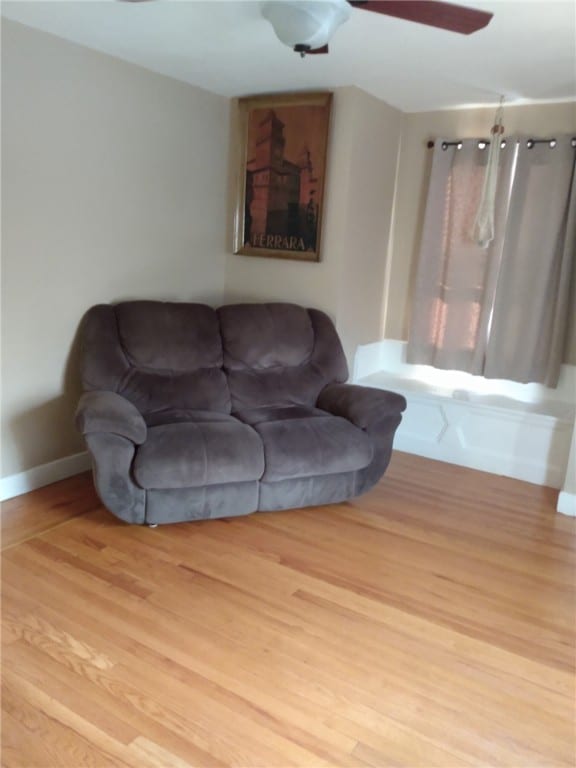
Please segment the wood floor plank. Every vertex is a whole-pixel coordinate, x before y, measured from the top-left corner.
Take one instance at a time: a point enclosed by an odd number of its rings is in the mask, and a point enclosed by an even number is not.
[[[98,505],[88,476],[79,476],[12,501],[3,521],[3,766],[32,768],[91,766],[199,768],[232,766],[272,768],[358,766],[559,768],[576,765],[574,730],[576,522],[554,513],[557,491],[397,453],[384,480],[366,496],[341,505],[150,529],[120,523]]]
[[[497,671],[502,674],[506,672],[513,658],[518,667],[523,660],[504,651],[500,652],[493,645],[459,636],[457,648],[454,642],[454,632],[442,632],[438,625],[384,604],[355,595],[351,597],[347,591],[301,575],[297,578],[290,572],[290,591],[293,596],[310,602],[327,601],[335,611],[349,610],[354,613],[391,626],[401,625],[403,637],[408,640],[407,634],[428,644],[441,640],[443,647],[452,652],[469,648],[463,659],[469,662],[471,657],[483,661],[488,654],[491,663],[498,659]],[[209,601],[223,587],[223,583],[202,575],[199,571],[193,572],[188,569],[176,571],[168,561],[157,559],[154,548],[132,542],[130,549],[126,548],[123,567],[128,571],[146,571],[151,587],[154,583],[175,586],[187,577],[195,588],[204,577],[207,593],[204,598]],[[551,679],[549,669],[544,682],[538,677],[539,665],[531,665],[527,659],[522,665],[522,674],[543,685]],[[61,544],[76,547],[78,537],[70,525],[66,530],[56,532]],[[266,607],[269,614],[272,609],[279,616],[286,613],[286,602],[279,608],[273,603],[265,601],[261,595],[255,595],[256,604]],[[120,563],[121,553],[110,548],[116,543],[113,535],[107,539],[99,534],[102,547],[107,540],[106,551],[115,551],[115,563]],[[313,612],[303,617],[292,616],[291,620],[297,620],[304,625],[314,620]],[[562,688],[562,676],[558,675],[554,682],[555,686]],[[236,591],[236,600],[243,596],[242,592]],[[564,675],[566,681],[571,681],[571,675]],[[238,545],[238,537],[235,533],[234,539]],[[292,587],[299,587],[295,592]]]
[[[68,768],[72,766],[80,765],[89,768],[99,768],[105,765],[111,768],[124,768],[128,765],[121,756],[124,751],[120,745],[108,738],[94,726],[78,717],[73,711],[65,708],[57,701],[20,675],[4,669],[3,674],[2,707],[27,732],[26,741],[33,741],[38,748],[36,759],[41,761],[32,765]]]
[[[151,698],[133,685],[137,678],[133,673],[131,684],[124,685],[118,676],[110,676],[92,671],[87,675],[82,675],[54,659],[43,656],[34,648],[19,643],[11,655],[8,665],[15,670],[26,668],[27,678],[39,688],[47,691],[50,696],[75,713],[123,746],[130,747],[124,757],[130,764],[139,765],[138,750],[132,746],[143,732],[159,743],[164,743],[173,753],[182,755],[190,764],[220,768],[229,764],[198,746],[201,741],[196,734],[192,723],[181,724],[170,711],[166,712]]]
[[[50,485],[28,494],[24,494],[2,502],[1,518],[1,549],[8,548],[83,514],[100,507],[100,503],[94,490],[89,473],[83,473],[73,477]]]
[[[166,676],[161,657],[154,656],[149,667],[134,669],[119,665],[116,671],[116,696],[123,700],[127,695],[132,703],[136,701],[148,710],[152,705],[143,702],[156,700],[156,715],[176,732],[182,734],[188,732],[191,739],[196,737],[194,728],[198,727],[204,735],[204,743],[211,740],[211,748],[232,764],[255,764],[260,753],[268,761],[287,761],[286,751],[292,756],[287,765],[334,765],[334,754],[319,741],[311,742],[316,755],[305,750],[307,735],[287,723],[275,719],[249,701],[243,701],[229,689],[220,691],[194,672],[189,672],[183,684],[179,681],[186,668],[174,677],[175,662],[180,661],[183,666],[191,655],[185,631],[194,627],[179,620],[177,628],[170,627],[168,615],[160,625],[153,620],[154,613],[143,606],[138,617],[132,617],[136,632],[121,608],[116,614],[120,628],[133,633],[132,644],[140,637],[152,643],[172,660],[168,667],[173,677]],[[222,722],[228,723],[225,736],[210,738],[209,734]],[[96,614],[104,599],[93,593],[90,600],[91,612]],[[148,648],[144,646],[138,650],[136,660],[149,661]],[[79,588],[70,581],[67,598]],[[52,603],[55,595],[46,592],[44,583],[40,588]],[[139,691],[131,692],[131,680],[137,680]],[[241,728],[246,717],[251,719],[250,729]],[[193,721],[183,722],[187,711],[193,713]],[[21,584],[27,580],[23,571],[16,581]],[[274,747],[266,748],[266,741],[274,742]],[[104,677],[100,673],[97,680],[102,684]],[[117,607],[113,604],[107,604],[109,611]],[[189,665],[195,666],[193,654]],[[185,703],[186,710],[182,710],[181,702]],[[260,741],[253,745],[256,736]],[[87,603],[84,595],[81,603]],[[148,639],[145,633],[152,633]],[[288,731],[290,739],[285,739]]]

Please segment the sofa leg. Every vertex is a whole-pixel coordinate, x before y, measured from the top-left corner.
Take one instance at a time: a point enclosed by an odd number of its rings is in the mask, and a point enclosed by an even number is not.
[[[148,522],[147,527],[152,528],[157,528],[158,526],[158,524],[154,523],[149,523]]]

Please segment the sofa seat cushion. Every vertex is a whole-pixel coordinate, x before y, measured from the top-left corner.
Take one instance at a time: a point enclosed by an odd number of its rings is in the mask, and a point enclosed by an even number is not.
[[[285,419],[256,423],[254,428],[261,438],[264,447],[265,463],[266,468],[262,480],[268,482],[300,477],[347,472],[362,469],[370,464],[373,456],[373,445],[367,434],[344,419],[326,414],[322,416],[316,415],[307,418]]]
[[[263,447],[260,438],[252,428],[235,420],[207,422],[182,422],[149,427],[146,441],[137,450],[133,466],[135,480],[143,489],[191,488],[228,483],[260,480],[264,470]]]
[[[286,406],[266,407],[236,411],[233,415],[239,420],[247,424],[254,425],[265,422],[318,417],[325,417],[330,414],[325,411],[313,407],[293,405],[284,405]]]
[[[144,414],[144,420],[147,427],[151,427],[176,423],[180,423],[191,422],[195,423],[220,422],[237,423],[237,419],[228,414],[206,410],[197,410],[173,408],[154,411]]]

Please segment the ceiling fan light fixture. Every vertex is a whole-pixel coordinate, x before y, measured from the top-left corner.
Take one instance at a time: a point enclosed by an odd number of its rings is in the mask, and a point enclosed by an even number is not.
[[[327,44],[338,27],[348,19],[351,13],[351,7],[346,0],[273,0],[264,5],[262,11],[263,16],[270,22],[279,40],[286,45],[293,49],[297,46],[304,49],[314,49],[322,47]]]

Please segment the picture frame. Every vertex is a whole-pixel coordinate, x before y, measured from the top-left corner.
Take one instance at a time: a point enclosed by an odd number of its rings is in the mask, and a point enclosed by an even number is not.
[[[241,98],[238,103],[239,131],[239,162],[234,221],[234,252],[241,255],[319,262],[321,255],[321,240],[327,170],[327,163],[332,93],[327,92],[270,95]]]

